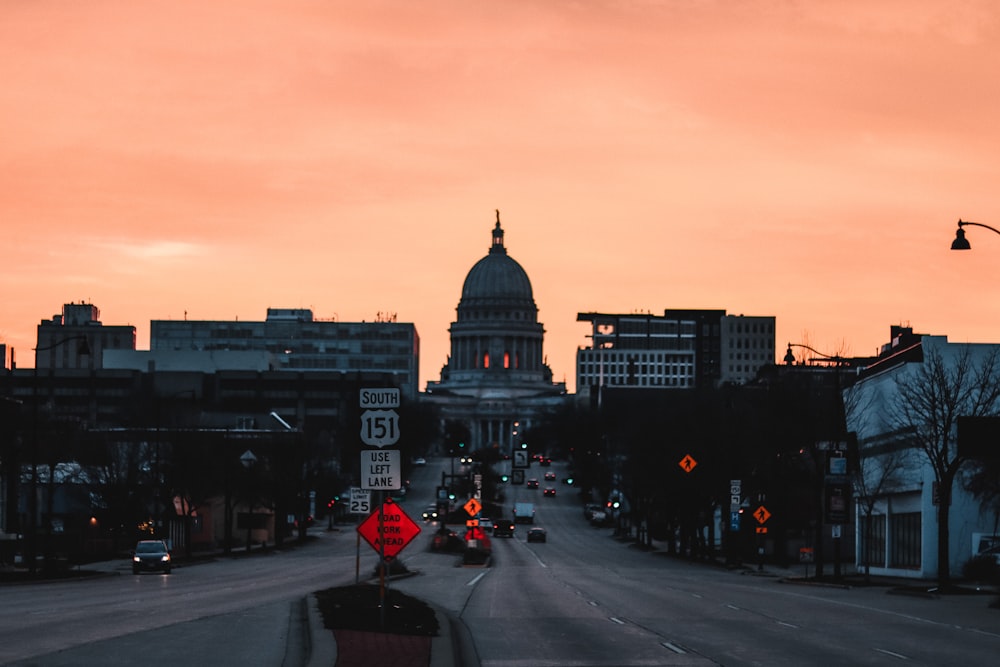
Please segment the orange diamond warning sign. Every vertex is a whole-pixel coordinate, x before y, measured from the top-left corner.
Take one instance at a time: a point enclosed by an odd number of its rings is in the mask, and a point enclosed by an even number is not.
[[[381,505],[381,519],[378,511],[371,514],[358,526],[357,531],[375,550],[387,558],[395,557],[403,548],[419,534],[421,528],[390,498]]]

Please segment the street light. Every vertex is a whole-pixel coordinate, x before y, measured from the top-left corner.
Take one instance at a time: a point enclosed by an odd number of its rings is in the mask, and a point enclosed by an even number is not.
[[[835,391],[834,399],[835,405],[836,423],[835,428],[837,432],[838,442],[835,446],[839,449],[841,441],[846,444],[847,438],[843,399],[841,392],[841,367],[850,365],[850,360],[844,357],[822,353],[808,345],[788,343],[786,353],[783,360],[786,365],[793,365],[796,358],[791,348],[798,347],[807,350],[816,355],[819,359],[810,359],[810,361],[833,362],[835,371],[834,381]],[[832,475],[828,461],[823,460],[823,502],[824,516],[821,518],[825,521],[829,515],[829,510],[827,494],[827,485],[836,490],[836,482],[842,475]],[[834,578],[838,581],[841,577],[841,569],[840,546],[842,523],[836,523],[833,531],[834,553]]]
[[[27,557],[29,561],[29,572],[33,575],[36,571],[38,508],[38,474],[39,440],[38,435],[39,423],[38,358],[37,353],[51,350],[70,342],[78,341],[78,356],[90,355],[91,351],[87,337],[81,334],[67,337],[43,347],[34,348],[35,360],[32,376],[32,416],[33,420],[32,435],[31,490],[28,500],[29,515],[28,519],[27,544]],[[50,526],[46,534],[46,546],[51,528],[51,511],[49,518]],[[53,488],[49,490],[49,501],[51,506]],[[54,470],[50,469],[49,473],[51,486]],[[44,555],[48,567],[48,548]]]
[[[1000,235],[1000,230],[988,225],[976,222],[964,221],[960,219],[958,222],[958,227],[956,231],[956,236],[951,245],[951,250],[967,250],[971,249],[971,245],[965,237],[965,232],[963,227],[970,226],[982,227],[990,230]]]

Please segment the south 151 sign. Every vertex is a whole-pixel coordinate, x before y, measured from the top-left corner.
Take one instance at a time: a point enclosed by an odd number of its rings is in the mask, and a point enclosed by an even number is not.
[[[395,444],[399,438],[398,414],[395,409],[400,406],[400,392],[398,388],[382,388],[378,389],[362,389],[360,395],[360,406],[363,411],[361,417],[361,440],[366,445],[380,447]]]

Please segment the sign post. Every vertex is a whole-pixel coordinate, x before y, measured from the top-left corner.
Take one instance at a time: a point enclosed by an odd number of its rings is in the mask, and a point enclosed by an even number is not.
[[[400,405],[400,389],[391,388],[362,388],[359,397],[360,408],[362,408],[360,438],[365,445],[377,447],[380,451],[368,450],[361,452],[361,471],[362,489],[384,491],[401,489],[401,462],[399,450],[381,450],[385,446],[394,444],[398,441],[400,434],[397,409]],[[384,626],[385,588],[385,579],[388,566],[386,558],[385,508],[386,502],[381,502],[377,515],[378,536],[377,541],[380,558],[380,582],[379,591],[380,625]],[[369,523],[374,514],[359,526],[359,535],[365,536],[360,527]],[[374,548],[376,543],[369,539]],[[391,552],[390,558],[396,554]]]

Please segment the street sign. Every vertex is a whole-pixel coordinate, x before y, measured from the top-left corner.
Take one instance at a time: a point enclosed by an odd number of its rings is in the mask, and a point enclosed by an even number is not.
[[[480,502],[476,498],[472,498],[467,502],[465,503],[463,507],[467,513],[471,516],[477,515],[480,511],[482,507]]]
[[[395,410],[365,410],[361,416],[361,428],[360,435],[363,443],[370,446],[382,447],[394,444],[398,441],[400,435],[398,421],[398,415]]]
[[[411,541],[420,533],[420,527],[404,512],[402,508],[388,498],[382,505],[381,516],[377,511],[368,516],[357,528],[357,532],[376,551],[388,558],[394,557]]]
[[[754,513],[754,516],[758,523],[763,524],[767,522],[771,515],[767,509],[761,504]]]
[[[401,459],[399,450],[362,450],[361,455],[361,488],[375,490],[397,490],[401,488]]]
[[[737,511],[730,511],[730,529],[733,531],[739,531],[740,525],[740,513]]]
[[[528,458],[528,453],[526,450],[516,449],[513,452],[512,468],[528,468],[530,464]]]
[[[371,512],[371,494],[369,490],[365,490],[357,487],[352,487],[350,491],[349,508],[349,512],[353,514],[367,514]]]
[[[512,471],[511,484],[525,484],[525,471],[520,469],[516,469]]]
[[[400,408],[400,390],[397,388],[362,388],[360,391],[360,407],[367,409],[373,408],[382,409]]]
[[[697,465],[697,461],[689,455],[685,455],[678,464],[686,471],[684,472],[690,473]]]

